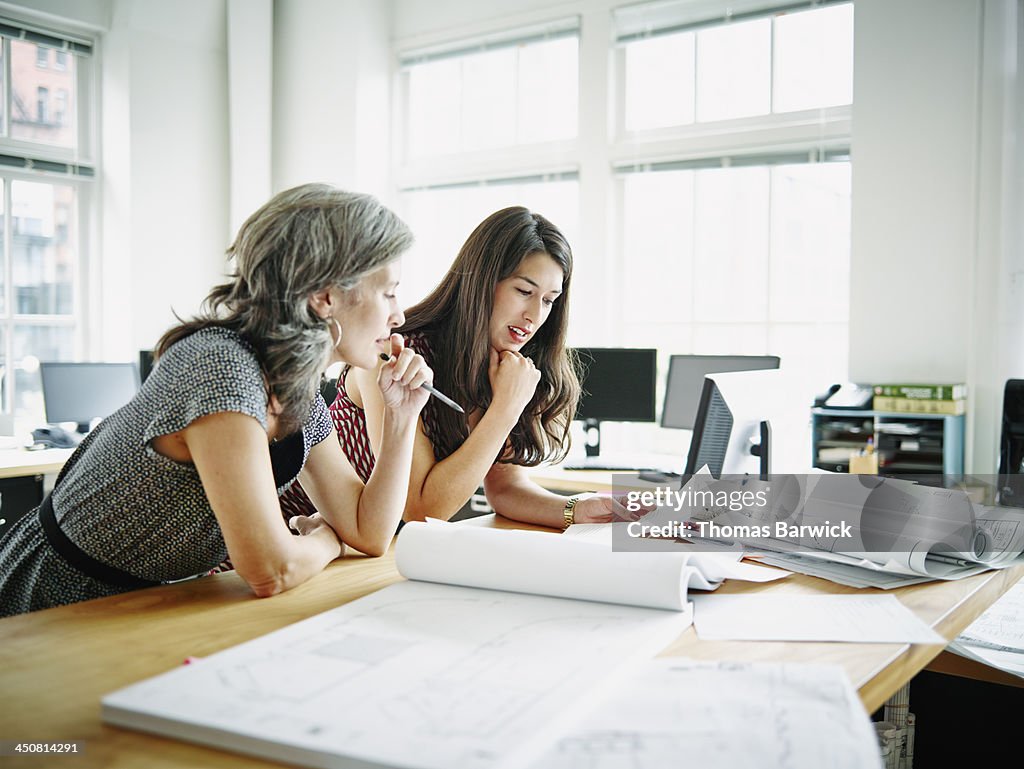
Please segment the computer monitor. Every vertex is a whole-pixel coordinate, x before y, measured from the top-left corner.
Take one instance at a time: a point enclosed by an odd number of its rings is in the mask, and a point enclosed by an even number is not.
[[[139,350],[139,373],[141,382],[145,382],[151,372],[154,365],[154,352],[151,350]]]
[[[689,478],[706,465],[713,476],[718,479],[723,475],[757,475],[766,481],[771,469],[771,428],[769,416],[773,411],[772,401],[781,384],[778,370],[719,373],[708,375],[705,379],[695,420],[694,429],[684,474]]]
[[[102,363],[42,362],[40,366],[43,394],[47,421],[51,423],[75,422],[80,433],[88,432],[90,423],[94,419],[107,417],[134,397],[139,388],[139,376],[135,363]]]
[[[637,422],[655,422],[656,408],[657,350],[647,348],[590,348],[575,348],[581,364],[581,381],[583,392],[575,418],[583,421],[587,435],[586,456],[597,456],[600,451],[600,421]]]
[[[1000,441],[997,500],[1000,505],[1018,507],[1024,506],[1024,379],[1008,379],[1004,388],[1002,422]]]
[[[670,359],[660,427],[692,430],[706,376],[715,373],[736,371],[778,369],[781,359],[777,356],[688,355],[672,355]]]

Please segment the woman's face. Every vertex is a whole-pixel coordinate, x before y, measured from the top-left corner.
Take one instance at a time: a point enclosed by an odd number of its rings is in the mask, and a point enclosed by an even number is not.
[[[554,303],[561,295],[564,276],[561,266],[545,252],[534,252],[524,258],[510,277],[496,283],[489,331],[491,346],[499,352],[505,350],[518,352],[537,332],[547,319]]]
[[[404,323],[404,314],[398,304],[396,291],[400,276],[400,263],[397,259],[370,273],[346,296],[341,296],[334,316],[342,330],[342,336],[334,351],[334,360],[362,368],[374,368],[378,362],[380,353],[390,351],[389,337],[393,329]],[[332,323],[331,335],[336,335],[337,330]]]

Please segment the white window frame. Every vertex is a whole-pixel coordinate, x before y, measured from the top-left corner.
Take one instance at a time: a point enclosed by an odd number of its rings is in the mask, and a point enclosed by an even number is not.
[[[581,34],[579,18],[563,12],[552,14],[547,18],[532,15],[511,20],[499,27],[480,27],[441,37],[435,36],[396,43],[394,61],[393,113],[396,117],[392,156],[394,161],[396,188],[399,193],[413,190],[440,186],[469,184],[522,177],[555,175],[578,172],[577,140],[571,139],[516,145],[501,148],[464,152],[435,157],[409,159],[406,155],[407,140],[408,66],[450,56],[483,51],[530,41],[537,41]]]
[[[849,152],[852,108],[847,105],[626,133],[623,112],[625,53],[616,36],[621,30],[616,14],[631,13],[651,31],[647,11],[652,8],[664,22],[662,29],[681,30],[680,25],[710,24],[791,10],[805,10],[851,0],[672,0],[628,5],[624,0],[579,0],[547,11],[525,12],[504,17],[501,24],[473,23],[443,35],[431,34],[395,41],[393,104],[396,128],[392,150],[395,191],[532,175],[576,173],[580,180],[580,237],[572,246],[584,268],[577,271],[576,285],[589,296],[605,301],[576,302],[571,310],[570,342],[579,346],[624,344],[621,317],[615,294],[622,268],[621,241],[623,226],[619,169],[667,162],[710,161],[739,156]],[[447,156],[409,163],[404,156],[407,94],[401,66],[415,49],[442,49],[474,36],[501,35],[520,27],[554,22],[573,12],[579,16],[579,128],[576,140]]]
[[[3,329],[3,359],[9,371],[0,410],[8,414],[14,408],[16,383],[13,372],[14,326],[74,327],[72,359],[80,360],[89,358],[93,312],[89,289],[95,268],[93,255],[99,253],[97,232],[99,192],[98,145],[98,83],[100,64],[97,40],[92,35],[67,27],[38,23],[5,11],[0,18],[0,42],[4,47],[3,92],[9,106],[11,93],[10,40],[40,43],[76,56],[76,89],[74,96],[77,135],[75,147],[61,147],[11,138],[9,132],[10,111],[6,106],[0,133],[0,177],[4,200],[9,202],[12,181],[25,181],[69,185],[75,188],[77,215],[75,246],[77,258],[72,288],[73,313],[69,315],[37,314],[28,315],[15,313],[12,249],[12,214],[10,205],[4,206],[4,274],[5,312],[0,315],[0,325]]]

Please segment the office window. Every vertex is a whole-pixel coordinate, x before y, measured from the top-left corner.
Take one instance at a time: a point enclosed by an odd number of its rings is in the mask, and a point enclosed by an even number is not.
[[[38,69],[31,63],[37,49],[50,50],[31,43],[4,39],[5,56],[10,62],[11,99],[7,111],[11,118],[6,137],[73,150],[81,149],[76,113],[79,109],[75,95],[88,84],[78,82],[80,61],[92,62],[79,56],[69,56],[64,70],[54,68],[44,71]],[[63,94],[64,102],[51,103],[55,95]],[[55,113],[63,110],[64,121],[57,121]]]
[[[561,229],[572,245],[578,230],[578,206],[579,182],[574,173],[549,177],[531,177],[481,180],[477,182],[403,191],[400,198],[400,211],[416,236],[416,241],[403,263],[403,274],[399,293],[402,305],[408,306],[422,298],[440,281],[466,239],[475,227],[490,214],[509,206],[521,205],[545,216]]]
[[[522,205],[543,215],[563,229],[572,245],[579,217],[579,178],[575,163],[564,160],[565,147],[573,144],[578,132],[579,19],[574,17],[526,27],[521,26],[468,40],[443,41],[432,47],[398,51],[402,138],[396,159],[399,192],[398,210],[416,235],[416,242],[404,262],[400,299],[406,307],[424,297],[440,280],[473,229],[488,215],[507,206]]]
[[[88,270],[88,223],[94,215],[91,189],[96,172],[92,159],[91,113],[94,76],[91,42],[55,31],[21,27],[5,18],[2,28],[0,82],[10,83],[0,102],[4,119],[0,133],[0,153],[7,158],[0,171],[0,405],[0,411],[13,412],[24,430],[44,420],[38,366],[43,360],[74,360],[87,355],[84,347],[86,312],[83,287]],[[51,51],[55,54],[52,66],[40,67],[40,62],[48,62]],[[22,37],[40,41],[28,43]]]
[[[652,342],[664,350],[700,354],[774,354],[809,379],[846,373],[850,230],[850,161],[840,153],[822,162],[796,162],[788,156],[754,158],[747,164],[679,163],[621,174],[623,213],[622,250],[625,335],[631,340]]]
[[[405,119],[405,155],[408,160],[569,139],[577,135],[578,69],[578,23],[575,19],[468,41],[457,41],[438,48],[401,53]]]
[[[626,7],[615,12],[623,74],[625,108],[623,129],[631,132],[776,114],[850,104],[852,100],[853,3],[830,4],[805,10],[774,12],[769,8],[734,13],[728,20],[698,15],[692,8],[708,9],[714,6],[676,3]]]
[[[833,0],[811,2],[760,0],[657,0],[612,8],[612,39],[590,40],[594,25],[571,27],[573,62],[562,61],[572,78],[573,130],[558,141],[521,141],[518,121],[523,108],[512,98],[493,100],[520,87],[512,62],[543,36],[519,35],[518,56],[495,41],[458,42],[396,53],[401,65],[396,175],[401,210],[419,241],[404,266],[403,299],[415,300],[437,281],[474,225],[502,201],[532,206],[567,230],[587,286],[605,292],[573,303],[570,337],[574,344],[659,348],[666,354],[778,354],[786,368],[800,372],[809,392],[846,377],[847,353],[853,29],[852,3]],[[609,67],[579,66],[579,51],[607,45]],[[465,99],[476,77],[492,84],[492,95]],[[534,202],[524,196],[549,189],[563,202]],[[601,125],[576,126],[576,113],[602,116]],[[522,188],[510,181],[526,174],[538,180]],[[497,42],[513,40],[513,30]]]
[[[687,0],[662,0],[614,9],[616,95],[612,105],[616,137],[612,144],[618,231],[612,239],[611,282],[623,286],[624,301],[618,314],[621,344],[651,344],[678,354],[777,354],[810,393],[846,377],[848,345],[851,157],[849,152],[853,57],[853,8],[850,2],[786,3],[757,0],[694,3]]]

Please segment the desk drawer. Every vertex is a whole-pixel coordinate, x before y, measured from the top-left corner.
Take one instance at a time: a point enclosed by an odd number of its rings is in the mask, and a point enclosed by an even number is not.
[[[0,536],[4,535],[13,524],[24,515],[39,505],[43,497],[43,475],[38,475],[21,477],[0,479]]]

